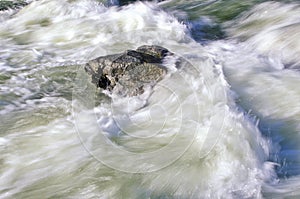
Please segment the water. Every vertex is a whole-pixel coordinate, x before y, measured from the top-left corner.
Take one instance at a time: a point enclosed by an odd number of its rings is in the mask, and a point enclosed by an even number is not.
[[[117,8],[118,1],[79,0],[75,1],[41,0],[33,2],[19,11],[13,10],[0,12],[0,72],[0,130],[0,198],[222,198],[298,198],[300,194],[300,161],[299,134],[300,106],[299,73],[300,63],[299,56],[300,9],[298,1],[194,1],[138,2]],[[107,95],[93,86],[84,71],[84,63],[96,57],[136,48],[144,44],[164,46],[175,53],[182,63],[179,69],[175,67],[176,59],[167,59],[164,64],[170,69],[168,75],[153,88],[148,88],[142,96],[127,98]]]

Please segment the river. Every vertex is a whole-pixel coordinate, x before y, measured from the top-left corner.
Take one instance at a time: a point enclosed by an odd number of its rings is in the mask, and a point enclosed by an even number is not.
[[[157,2],[129,2],[86,0],[38,0],[18,10],[0,11],[0,199],[13,198],[126,198],[134,199],[182,198],[300,198],[300,57],[300,6],[298,1],[228,0],[172,0]],[[143,95],[131,97],[118,97],[96,88],[91,82],[84,70],[84,65],[87,61],[100,56],[123,52],[128,49],[135,49],[142,45],[159,45],[171,50],[182,63],[177,68],[175,58],[165,59],[164,64],[169,70],[168,75],[154,87],[148,87]]]

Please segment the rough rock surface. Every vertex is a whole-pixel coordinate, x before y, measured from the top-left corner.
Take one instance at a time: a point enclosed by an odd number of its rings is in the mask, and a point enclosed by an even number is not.
[[[163,59],[168,55],[172,54],[165,48],[158,46],[142,46],[135,50],[128,50],[124,53],[105,56],[97,58],[88,62],[85,67],[86,72],[91,75],[92,79],[92,83],[96,84],[96,86],[113,92],[119,95],[124,96],[133,96],[138,95],[143,93],[145,86],[152,86],[156,83],[163,78],[167,71],[165,67],[162,66]]]
[[[25,1],[19,0],[11,1],[13,0],[0,0],[0,11],[3,11],[11,9],[15,9],[23,7],[29,4]]]

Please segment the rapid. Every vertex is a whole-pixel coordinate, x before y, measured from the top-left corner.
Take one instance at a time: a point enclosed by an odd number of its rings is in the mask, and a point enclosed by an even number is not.
[[[191,198],[300,198],[300,72],[300,14],[300,4],[296,1],[247,1],[196,0],[190,1],[172,0],[157,2],[132,2],[120,6],[121,2],[114,1],[80,0],[39,0],[17,10],[0,11],[0,199],[15,198]],[[84,70],[84,63],[97,57],[122,52],[128,49],[135,49],[142,45],[160,45],[175,53],[177,60],[167,58],[163,63],[169,70],[168,75],[155,86],[139,96],[119,98],[95,87]],[[175,66],[180,59],[180,67]]]

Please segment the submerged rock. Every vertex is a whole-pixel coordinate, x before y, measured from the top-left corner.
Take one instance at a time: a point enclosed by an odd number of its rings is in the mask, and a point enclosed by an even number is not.
[[[87,73],[91,75],[92,79],[92,83],[96,84],[96,86],[106,90],[111,91],[119,95],[124,96],[133,96],[138,95],[143,93],[146,86],[152,86],[156,83],[163,78],[167,71],[165,67],[162,64],[164,58],[168,55],[173,55],[167,49],[159,46],[142,46],[134,50],[128,50],[123,53],[111,55],[100,57],[90,61],[86,64],[85,69]]]

